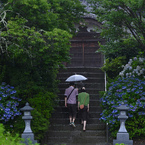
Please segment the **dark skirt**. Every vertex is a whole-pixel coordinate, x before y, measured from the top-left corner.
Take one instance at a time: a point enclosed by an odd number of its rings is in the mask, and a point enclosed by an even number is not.
[[[81,119],[83,121],[87,121],[88,117],[88,113],[87,110],[88,110],[87,106],[83,106],[85,107],[83,109],[79,109],[79,119]]]

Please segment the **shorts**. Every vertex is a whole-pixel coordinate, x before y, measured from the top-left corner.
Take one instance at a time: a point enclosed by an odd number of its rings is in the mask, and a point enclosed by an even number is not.
[[[69,113],[69,117],[74,118],[76,118],[76,104],[67,104],[68,109]]]

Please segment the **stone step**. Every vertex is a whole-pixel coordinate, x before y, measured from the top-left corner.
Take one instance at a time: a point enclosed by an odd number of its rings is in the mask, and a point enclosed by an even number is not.
[[[90,94],[90,100],[94,100],[99,101],[100,99],[99,92],[98,92],[95,94],[90,93],[89,96]],[[64,100],[64,91],[63,94],[58,94],[59,100]]]
[[[101,87],[101,86],[97,88],[87,88],[86,91],[87,93],[92,94],[97,94],[101,91],[105,91],[105,87]],[[59,90],[59,94],[64,94],[65,93],[65,89],[64,88],[60,88]]]
[[[60,71],[60,73],[65,71],[66,72],[74,72],[72,71],[79,72],[104,72],[100,69],[102,68],[96,67],[69,67],[61,69],[60,69],[59,73]]]
[[[88,80],[82,81],[83,84],[88,83],[96,83],[94,82],[103,83],[105,81],[104,78],[105,77],[101,77],[95,78],[97,77],[89,77]],[[66,79],[69,77],[65,77],[61,78],[58,78],[58,79],[60,83],[64,83],[69,84],[69,82],[66,82]],[[79,80],[78,82],[74,82],[77,84],[81,83]]]
[[[52,117],[55,118],[68,118],[69,117],[69,113],[67,112],[54,112],[53,114],[52,112]],[[89,117],[92,118],[100,118],[101,116],[100,117],[100,112],[89,112]],[[78,111],[77,113],[77,118],[78,116]]]
[[[55,137],[59,136],[60,137],[67,136],[68,137],[74,134],[76,134],[80,136],[80,137],[84,137],[88,136],[86,137],[91,136],[105,136],[106,134],[107,133],[103,130],[97,130],[99,131],[93,130],[86,130],[85,134],[82,130],[83,129],[79,130],[69,130],[63,131],[65,130],[56,131],[54,130],[53,132],[53,130],[50,132],[48,134],[49,137]]]
[[[69,143],[70,145],[70,143],[72,144],[76,144],[80,143],[79,144],[81,143],[83,145],[85,143],[94,144],[102,142],[105,142],[106,138],[102,136],[92,136],[86,137],[88,136],[84,137],[86,138],[78,136],[77,138],[77,134],[75,135],[73,137],[73,135],[69,137],[70,138],[63,136],[65,137],[48,137],[47,145],[56,145],[61,142],[61,145],[65,145]],[[85,131],[84,133],[86,133]]]
[[[104,136],[87,136],[84,138],[85,137],[80,137],[74,138],[73,143],[83,143],[81,144],[86,143],[97,143],[102,142],[106,139],[105,138]],[[85,131],[85,133],[86,133],[86,132]]]
[[[51,118],[50,121],[51,123],[56,124],[69,124],[69,118],[56,118],[58,119],[54,118]],[[87,122],[90,124],[97,124],[98,122],[98,125],[101,121],[100,122],[99,118],[89,118],[89,120]],[[80,119],[76,118],[75,123],[76,124],[80,124]]]
[[[48,131],[45,136],[41,145],[111,145],[106,143],[106,127],[105,123],[104,123],[99,120],[102,109],[100,105],[100,91],[104,91],[105,89],[104,83],[105,81],[104,76],[105,76],[103,71],[99,68],[87,68],[81,67],[83,68],[71,68],[73,67],[65,69],[61,69],[60,72],[57,77],[59,80],[59,86],[58,101],[57,99],[58,104],[50,120],[50,126]],[[88,78],[88,80],[80,82],[76,82],[77,87],[79,88],[79,92],[83,82],[83,84],[86,88],[87,91],[90,95],[90,104],[89,119],[88,119],[86,128],[86,132],[83,132],[82,129],[83,126],[80,124],[80,120],[78,117],[78,111],[77,109],[77,114],[75,122],[76,126],[75,128],[69,125],[69,117],[68,110],[69,109],[64,106],[64,94],[65,90],[69,85],[69,83],[64,81],[67,79],[67,78],[75,73],[80,74]]]
[[[75,128],[73,128],[68,125],[70,124],[50,124],[49,131],[50,132],[56,130],[54,131],[66,130],[64,131],[68,130],[72,130],[70,131],[74,130],[78,130],[78,131],[82,130],[82,126],[79,122],[79,124],[75,124],[78,126]],[[101,122],[100,123],[92,124],[87,124],[86,127],[87,130],[96,130],[94,131],[99,130],[105,130],[106,128],[106,127],[105,123]]]
[[[91,88],[95,88],[94,89],[98,88],[102,88],[103,87],[104,89],[104,85],[101,81],[101,83],[96,82],[94,83],[86,83],[82,86],[85,86],[86,90],[86,91]],[[64,89],[66,88],[70,85],[66,85],[66,83],[62,83],[57,86],[59,86],[59,90],[60,89],[66,90]],[[83,85],[80,84],[76,86],[78,87],[79,88]]]
[[[89,93],[89,94],[91,97],[92,99],[94,96],[94,99],[99,98],[100,98],[100,91],[96,91],[95,93]],[[60,96],[58,97],[64,96],[65,91],[65,87],[64,90],[62,88],[60,93],[60,89],[57,95]],[[80,90],[77,91],[80,92]],[[87,92],[88,92],[88,91],[87,90]]]
[[[75,73],[80,72],[97,72],[100,73],[98,72],[102,73],[103,72],[100,68],[94,67],[76,67],[78,68],[74,67],[66,67],[68,68],[61,69],[59,70],[60,74],[62,72],[77,72]]]
[[[90,103],[89,101],[90,106],[100,106],[100,99],[96,100],[90,98]],[[59,100],[56,102],[60,105],[58,106],[64,106],[65,104],[64,97],[63,100]]]
[[[102,142],[98,143],[83,143],[83,145],[112,145],[112,143]],[[82,143],[68,144],[70,143],[64,145],[82,145]],[[59,145],[58,143],[57,145]],[[62,145],[61,143],[60,145]]]
[[[105,79],[103,78],[105,77],[103,73],[99,73],[101,74],[96,74],[82,75],[88,79],[83,82],[87,82],[85,81],[89,82],[90,79],[91,81],[94,77],[95,80]],[[65,80],[69,77],[73,75],[74,74],[66,75],[65,73],[63,74],[64,73],[60,74],[61,75],[57,76],[58,80],[62,80],[60,81],[65,82]]]
[[[77,73],[80,75],[82,75],[87,78],[87,80],[94,78],[99,79],[106,77],[104,75],[104,73],[86,73],[88,74],[84,73],[79,74],[81,73]],[[74,73],[70,73],[64,72],[66,73],[61,73],[56,77],[61,80],[65,80],[69,77],[73,75],[74,75]]]
[[[102,112],[102,108],[99,106],[90,106],[89,108],[89,112]],[[68,112],[68,108],[64,106],[61,107],[59,106],[54,108],[56,112]],[[76,107],[77,109],[77,106]]]
[[[50,142],[52,143],[44,144],[47,145],[82,145],[82,143],[57,143],[57,144]],[[83,143],[83,145],[114,145],[111,143],[104,142],[101,142],[97,143]],[[42,143],[42,145],[43,145],[43,144]]]

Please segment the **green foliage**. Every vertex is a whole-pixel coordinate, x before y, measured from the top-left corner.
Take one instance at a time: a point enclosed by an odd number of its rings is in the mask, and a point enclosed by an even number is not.
[[[33,84],[33,87],[29,88],[27,91],[28,94],[29,91],[29,95],[22,92],[23,96],[24,94],[26,95],[22,97],[25,99],[28,99],[27,100],[27,102],[29,102],[31,107],[35,109],[33,110],[32,111],[32,117],[33,117],[31,125],[32,130],[35,136],[36,141],[37,140],[41,140],[43,137],[45,133],[48,129],[49,125],[50,121],[49,123],[50,118],[55,106],[57,105],[56,100],[57,100],[57,96],[53,93],[51,92],[47,92],[43,90],[41,89],[43,88],[39,88],[39,91],[37,87],[35,88]],[[24,120],[22,120],[22,116],[19,117],[17,117],[11,124],[13,124],[13,127],[11,128],[9,128],[10,125],[8,122],[6,125],[9,131],[10,129],[12,133],[18,132],[21,135],[24,130],[25,126],[24,124]],[[25,103],[26,100],[24,101],[23,102],[23,106],[21,107],[24,107]],[[32,98],[31,95],[31,94],[32,92],[33,96]],[[29,96],[31,96],[30,97],[26,97]]]
[[[118,111],[114,109],[123,101],[128,104],[131,110],[129,110],[129,118],[126,122],[126,126],[130,134],[130,137],[140,136],[145,134],[144,127],[140,124],[144,124],[144,116],[143,110],[145,104],[144,101],[144,89],[144,73],[145,37],[144,30],[145,32],[145,14],[144,16],[145,1],[143,0],[138,1],[136,0],[88,0],[88,2],[92,4],[93,9],[93,13],[95,13],[98,21],[102,23],[103,27],[102,31],[101,36],[106,39],[105,45],[101,45],[100,49],[97,51],[103,53],[107,59],[105,66],[104,65],[102,69],[106,70],[108,76],[115,80],[108,80],[113,82],[109,84],[107,92],[102,97],[102,108],[103,106],[102,120],[109,122],[109,120],[111,125],[110,129],[113,135],[116,136],[117,131],[119,127],[119,122],[117,122]],[[121,62],[119,66],[120,72],[121,79],[116,79],[117,73],[111,74],[112,70],[118,73],[118,68],[117,61]],[[138,55],[142,56],[141,61],[143,60],[143,62],[138,61],[139,59],[138,57],[136,61],[134,60],[130,60],[133,57]],[[125,55],[127,60],[121,60],[117,59]],[[121,72],[121,63],[125,65],[124,69]],[[128,65],[126,63],[129,59]],[[144,54],[140,54],[141,51]],[[116,68],[113,67],[116,66]]]
[[[41,145],[38,143],[33,144],[30,138],[29,137],[27,140],[28,145]]]
[[[143,121],[145,118],[144,107],[145,109],[145,99],[144,101],[145,95],[145,91],[144,93],[145,87],[145,81],[142,81],[136,78],[124,78],[120,79],[120,78],[116,81],[111,83],[109,89],[108,87],[108,91],[104,93],[104,95],[101,99],[101,104],[103,108],[103,111],[101,115],[101,120],[109,123],[110,129],[108,129],[112,132],[112,136],[115,137],[117,132],[119,128],[119,119],[118,121],[119,111],[115,108],[119,106],[120,106],[123,101],[129,107],[128,114],[129,118],[126,123],[127,128],[131,138],[134,137],[138,136],[145,135],[144,129],[145,131],[144,124],[145,122]]]
[[[3,79],[4,80],[5,75],[6,71],[5,73],[6,69],[6,65],[2,66],[1,64],[0,67],[0,75],[1,73],[0,77],[0,81],[1,83]]]
[[[56,105],[55,103],[56,97],[57,96],[52,93],[48,92],[44,93],[45,92],[41,92],[37,94],[34,98],[30,98],[29,101],[32,107],[35,108],[36,108],[36,110],[42,114],[42,116],[48,120],[49,120],[49,119],[51,116],[52,111],[55,110],[52,108]]]
[[[8,1],[9,1],[9,5],[6,6],[6,8],[11,10],[14,12],[10,14],[10,17],[15,17],[16,14],[20,14],[21,16],[27,20],[27,24],[29,27],[33,26],[38,29],[42,29],[46,31],[50,31],[56,28],[57,28],[68,31],[69,32],[74,32],[75,29],[74,24],[79,22],[82,18],[81,17],[85,11],[79,0],[35,0],[25,0],[21,1],[17,0],[11,0],[11,1],[7,0]],[[6,1],[6,0],[4,1],[5,3]]]
[[[21,143],[22,139],[20,139],[18,133],[16,136],[12,136],[9,132],[5,132],[5,130],[3,124],[0,124],[0,145],[23,145],[25,144]]]
[[[48,129],[49,125],[49,119],[47,119],[40,113],[42,112],[38,112],[34,107],[34,110],[31,111],[31,114],[33,118],[31,121],[31,127],[32,131],[34,134],[35,140],[36,140],[40,141],[44,136],[44,135]],[[23,119],[22,118],[23,114],[20,116],[15,118],[13,121],[9,122],[8,122],[5,124],[6,130],[10,131],[12,135],[16,135],[16,133],[21,134],[22,134],[25,128],[25,124]]]
[[[109,81],[109,79],[112,79],[118,76],[119,72],[122,70],[122,66],[126,61],[126,57],[124,56],[120,57],[118,57],[114,59],[111,60],[107,59],[106,59],[104,64],[102,68],[101,69],[106,72],[107,76],[107,80]]]
[[[33,132],[35,136],[36,141],[37,140],[41,140],[44,136],[46,132],[47,131],[48,131],[49,124],[49,120],[47,118],[43,117],[43,115],[39,112],[37,110],[33,110],[32,113],[33,118],[32,121],[31,125],[32,123],[31,127]]]
[[[20,138],[18,134],[14,135],[16,136],[11,136],[13,135],[9,133],[11,132],[6,132],[5,128],[4,130],[4,125],[2,124],[0,124],[0,141],[1,139],[0,145],[26,145],[23,143],[24,139]],[[32,142],[29,138],[28,141],[28,145],[39,145],[39,143],[32,144]]]
[[[144,58],[138,57],[139,58],[135,57],[134,58],[129,60],[129,61],[124,67],[123,71],[121,72],[120,73],[120,77],[119,77],[115,80],[109,84],[106,92],[102,93],[101,104],[103,108],[103,111],[100,119],[105,122],[109,123],[110,129],[109,129],[112,134],[113,137],[115,137],[119,128],[120,124],[119,119],[118,121],[119,111],[115,108],[119,106],[120,106],[123,101],[129,108],[127,115],[129,116],[129,117],[126,122],[126,127],[129,133],[130,137],[130,138],[144,136],[145,134],[145,130],[144,126],[145,122],[145,115],[144,111],[145,105],[145,89],[144,72]]]
[[[32,129],[35,135],[36,139],[41,140],[43,137],[45,133],[48,130],[49,122],[50,124],[49,120],[54,109],[53,109],[56,104],[55,101],[57,96],[52,93],[48,92],[44,93],[46,92],[41,92],[37,94],[35,94],[37,95],[33,97],[35,98],[30,98],[29,101],[31,105],[32,108],[35,108],[34,112],[33,110],[32,113],[33,118],[32,123]]]
[[[74,30],[74,23],[79,21],[81,16],[83,15],[84,8],[78,0],[65,0],[61,1],[55,0],[49,0],[48,2],[45,0],[33,1],[29,0],[17,1],[19,0],[13,1],[7,0],[9,3],[2,8],[0,12],[5,14],[2,19],[4,20],[0,24],[2,28],[3,28],[1,32],[1,38],[5,41],[1,41],[1,58],[0,65],[5,67],[4,71],[0,73],[3,74],[1,80],[11,84],[15,86],[19,86],[18,89],[23,89],[28,82],[33,81],[37,85],[45,86],[47,90],[54,92],[57,88],[57,82],[56,78],[59,68],[63,66],[62,62],[66,62],[70,60],[69,55],[70,44],[69,40],[72,38],[72,34]],[[4,5],[7,1],[2,1]]]
[[[63,66],[62,62],[68,62],[70,59],[69,55],[70,45],[70,41],[76,29],[75,30],[74,24],[79,22],[82,18],[84,11],[84,6],[82,6],[79,0],[12,0],[2,0],[0,12],[1,16],[0,20],[0,31],[1,35],[0,40],[0,82],[5,82],[15,87],[17,91],[17,97],[21,98],[22,100],[20,104],[20,108],[24,106],[27,101],[31,104],[34,109],[32,112],[33,117],[32,124],[32,129],[35,135],[36,139],[40,140],[43,136],[49,125],[49,120],[55,104],[56,96],[58,92],[58,83],[57,76],[59,69]],[[6,129],[10,131],[14,134],[18,131],[21,135],[24,128],[24,124],[21,118],[17,117],[17,119],[11,120],[9,122],[5,123]]]
[[[117,143],[114,145],[127,145],[123,143],[120,143],[122,144]]]
[[[145,116],[143,115],[137,115],[133,117],[128,119],[126,122],[126,128],[129,132],[130,138],[137,138],[145,136],[145,126],[144,128],[145,124]]]
[[[116,59],[114,58],[122,56],[121,57],[125,55],[127,59],[127,61],[131,58],[138,55],[140,51],[145,52],[145,33],[144,35],[145,27],[145,18],[144,14],[145,2],[142,0],[139,1],[135,0],[88,0],[88,2],[92,4],[93,12],[96,16],[98,21],[102,23],[103,27],[101,34],[102,37],[106,39],[106,41],[105,45],[101,45],[100,50],[99,48],[98,52],[102,52],[105,56],[107,58],[109,58],[109,60]],[[117,70],[119,68],[116,68],[116,72]]]
[[[69,54],[70,44],[70,40],[75,29],[74,24],[80,21],[84,11],[84,6],[82,6],[79,0],[64,0],[60,1],[56,0],[37,0],[21,0],[23,1],[15,0],[2,0],[0,12],[2,16],[2,20],[0,24],[1,30],[1,57],[0,66],[2,66],[3,71],[1,71],[1,81],[4,81],[19,88],[17,90],[25,89],[25,85],[29,82],[35,82],[35,85],[40,86],[45,86],[46,89],[54,93],[57,88],[57,82],[56,78],[59,68],[63,67],[62,62],[66,62],[70,60]]]
[[[15,119],[8,122],[4,124],[5,126],[6,131],[9,131],[13,136],[17,134],[17,132],[20,136],[22,134],[25,128],[25,123],[23,119],[22,120],[23,113],[23,111],[21,116],[17,116]],[[32,124],[31,125],[32,127]]]

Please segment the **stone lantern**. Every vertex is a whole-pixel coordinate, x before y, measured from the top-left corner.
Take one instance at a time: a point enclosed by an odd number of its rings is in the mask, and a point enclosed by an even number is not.
[[[120,128],[117,134],[117,139],[115,140],[113,140],[113,145],[115,145],[117,143],[121,144],[122,143],[129,145],[133,145],[133,140],[129,140],[129,134],[128,134],[125,126],[125,122],[128,117],[126,114],[126,113],[129,109],[129,107],[126,107],[126,104],[125,106],[123,101],[121,105],[122,106],[117,107],[117,110],[121,111],[120,112],[119,116],[118,117],[120,120]]]
[[[31,110],[33,110],[33,108],[29,106],[29,103],[25,103],[27,104],[22,108],[20,110],[24,112],[24,116],[22,118],[25,122],[25,129],[22,135],[23,140],[24,138],[24,143],[27,145],[28,145],[29,141],[28,142],[29,138],[31,140],[33,144],[38,142],[35,140],[34,139],[34,134],[32,133],[31,126],[30,127],[31,120],[33,117],[31,115]]]

